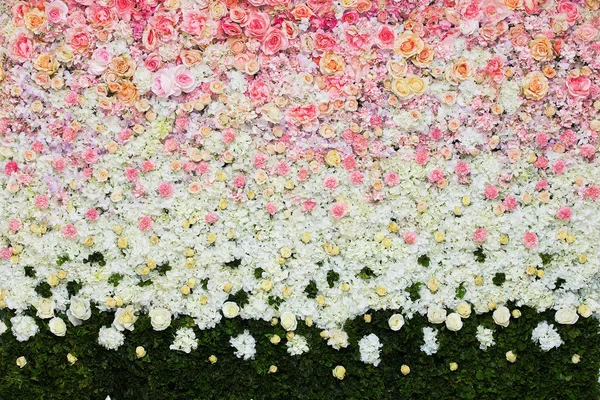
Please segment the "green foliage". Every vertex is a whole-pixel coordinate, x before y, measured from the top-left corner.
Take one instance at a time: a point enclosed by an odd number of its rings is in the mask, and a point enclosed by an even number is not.
[[[89,258],[83,259],[83,263],[88,263],[93,264],[97,263],[100,266],[105,266],[106,262],[102,253],[98,252],[94,252],[87,257]]]
[[[229,297],[228,301],[232,301],[238,304],[239,307],[242,307],[249,303],[249,296],[247,292],[243,290],[238,290],[235,294],[231,294]]]
[[[0,309],[0,319],[7,323],[9,330],[0,337],[0,399],[39,400],[105,399],[108,394],[114,400],[143,399],[179,400],[190,399],[284,399],[317,400],[469,399],[486,400],[599,399],[600,395],[597,372],[600,367],[600,338],[597,319],[582,318],[573,326],[554,324],[565,343],[557,349],[544,352],[531,339],[531,332],[541,320],[553,321],[554,311],[539,313],[532,309],[521,307],[522,317],[512,320],[506,329],[493,324],[491,313],[470,315],[459,332],[451,332],[443,325],[433,325],[438,331],[439,351],[430,357],[420,350],[423,340],[423,328],[429,325],[426,316],[414,315],[397,333],[389,328],[388,320],[394,311],[370,311],[372,322],[367,324],[361,316],[347,322],[343,329],[349,334],[350,347],[334,350],[319,336],[320,330],[299,321],[296,332],[307,339],[311,351],[299,356],[289,356],[285,343],[285,333],[279,325],[272,326],[269,321],[243,320],[239,317],[223,321],[213,329],[199,331],[190,317],[174,319],[170,327],[163,331],[153,331],[148,316],[140,315],[134,330],[125,332],[125,343],[117,350],[106,350],[97,343],[99,327],[111,325],[114,316],[94,309],[91,318],[76,328],[67,321],[68,329],[65,337],[57,337],[50,333],[47,324],[39,322],[40,332],[27,342],[18,342],[10,332],[12,312]],[[357,341],[371,333],[377,334],[383,344],[378,367],[361,363]],[[236,358],[228,339],[248,329],[257,341],[255,359],[246,361]],[[177,329],[184,326],[194,327],[199,343],[197,349],[188,354],[168,349]],[[476,333],[478,324],[493,327],[496,344],[485,351],[479,349]],[[344,381],[334,378],[331,371],[338,364],[347,369]],[[504,356],[508,350],[517,354],[517,363],[509,363]],[[144,346],[148,354],[140,359],[135,356],[136,346]],[[14,363],[19,356],[27,357],[27,365],[21,369]],[[275,333],[284,339],[279,345],[272,345],[269,340]],[[403,377],[399,370],[402,364],[410,365],[411,373]],[[66,360],[68,352],[79,359],[72,365]],[[573,354],[581,355],[581,363],[570,362]],[[270,365],[278,366],[277,373],[267,374]],[[449,367],[450,362],[458,363],[458,370],[453,372]],[[207,359],[214,354],[219,360],[213,365]]]
[[[156,270],[160,276],[161,275],[164,276],[167,272],[171,270],[172,268],[169,263],[170,262],[165,262],[167,263],[164,263],[157,265]]]
[[[36,293],[45,298],[48,298],[52,296],[51,287],[47,282],[40,282],[35,288]]]
[[[311,280],[307,286],[306,287],[304,291],[309,299],[313,299],[317,297],[318,289],[316,282],[317,281]]]
[[[459,299],[463,299],[466,294],[467,290],[464,286],[464,283],[462,283],[457,287],[456,292],[456,297]]]
[[[369,279],[375,276],[375,275],[374,271],[370,268],[369,267],[365,267],[359,272],[358,276],[362,279]]]
[[[25,276],[33,278],[36,277],[36,273],[34,267],[30,266],[25,266],[24,269]]]
[[[473,253],[477,262],[482,263],[484,263],[486,259],[487,256],[486,256],[482,247],[478,247]]]
[[[234,269],[239,268],[240,264],[241,266],[241,259],[235,259],[231,261],[223,264],[226,266],[226,267]]]
[[[262,277],[263,272],[264,274],[264,269],[262,268],[256,268],[254,271],[254,275],[256,279],[261,279]]]
[[[69,296],[75,296],[79,291],[82,287],[82,286],[79,282],[73,281],[69,281],[67,284],[67,289]]]
[[[332,270],[329,270],[327,273],[327,281],[330,288],[333,288],[336,282],[339,280],[340,276],[338,273]]]
[[[417,282],[406,288],[406,290],[409,294],[411,299],[413,302],[419,299],[420,295],[419,291],[422,284],[421,282]]]
[[[64,264],[68,261],[70,261],[70,259],[67,255],[63,255],[58,257],[56,262],[58,266],[62,266]]]
[[[539,255],[542,261],[543,266],[547,266],[552,262],[552,258],[553,258],[551,254],[543,253],[539,253]]]
[[[429,267],[430,264],[430,260],[429,256],[425,255],[420,255],[417,260],[418,264],[424,267]]]
[[[492,280],[492,281],[495,285],[500,286],[506,281],[506,274],[504,273],[496,273]]]
[[[119,283],[122,280],[123,276],[122,274],[113,274],[108,278],[107,282],[110,284],[111,284],[116,287]]]

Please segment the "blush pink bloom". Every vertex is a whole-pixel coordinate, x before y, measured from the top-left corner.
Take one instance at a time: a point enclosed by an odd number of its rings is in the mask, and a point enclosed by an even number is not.
[[[592,161],[595,157],[595,148],[593,145],[589,144],[585,144],[580,147],[579,154],[583,157],[588,161]]]
[[[485,191],[484,191],[486,199],[494,199],[498,197],[499,192],[497,188],[493,185],[488,185],[487,187],[486,185]]]
[[[570,219],[572,215],[572,211],[570,207],[564,206],[558,210],[555,217],[561,220],[568,220]]]
[[[268,13],[258,12],[251,12],[248,17],[247,21],[244,25],[246,34],[248,37],[255,38],[260,40],[266,35],[268,30],[270,26],[270,19]]]
[[[262,45],[261,49],[265,55],[272,55],[279,52],[287,49],[289,45],[288,39],[280,29],[274,28],[270,28],[267,32],[262,40]]]
[[[45,3],[45,9],[47,20],[52,24],[56,24],[64,22],[67,20],[68,8],[66,4],[59,0],[57,0],[50,3]]]
[[[209,224],[213,224],[217,222],[219,219],[219,215],[213,212],[208,212],[205,216],[205,222]]]
[[[477,228],[473,234],[472,238],[475,243],[483,243],[487,240],[488,234],[487,230],[484,228]]]
[[[159,184],[158,189],[159,195],[164,198],[168,198],[172,196],[174,192],[174,188],[173,188],[172,184],[171,184],[167,182],[163,182]]]
[[[518,204],[518,203],[517,199],[513,196],[509,196],[503,201],[503,205],[507,211],[513,211],[517,208]]]
[[[41,194],[36,196],[34,202],[36,207],[40,209],[45,209],[47,208],[49,203],[49,199],[47,195]]]
[[[470,168],[469,164],[463,161],[461,161],[456,164],[454,169],[456,174],[461,176],[468,175],[470,172]]]
[[[98,220],[99,216],[99,211],[94,208],[89,208],[87,212],[86,213],[86,219],[90,221],[94,221]]]
[[[389,186],[392,187],[396,186],[400,184],[400,178],[398,174],[394,172],[389,172],[384,175],[384,183]]]
[[[413,244],[416,242],[417,236],[416,232],[412,231],[408,231],[403,233],[403,240],[408,244]]]
[[[151,161],[145,160],[147,161],[142,162],[142,166],[141,167],[143,172],[146,173],[153,170],[155,167],[154,163]]]
[[[11,258],[13,254],[13,252],[12,248],[4,247],[5,248],[0,248],[0,258],[7,260]]]
[[[428,179],[430,183],[438,183],[445,179],[445,173],[440,169],[435,169],[430,172]]]
[[[588,97],[590,93],[592,85],[591,80],[587,77],[583,76],[577,77],[571,77],[567,78],[566,82],[567,90],[570,96],[579,99],[584,99]]]
[[[535,248],[538,244],[538,236],[533,232],[529,231],[524,234],[523,240],[524,246],[530,249],[531,249]]]
[[[242,188],[246,186],[246,179],[245,175],[241,174],[238,174],[234,179],[234,187],[238,188]]]
[[[77,236],[78,232],[75,226],[71,224],[68,224],[63,227],[61,233],[62,231],[63,236],[68,239],[71,239]]]
[[[331,190],[335,189],[338,185],[338,181],[335,177],[329,176],[331,177],[326,177],[323,182],[324,187]]]
[[[91,148],[87,148],[83,153],[82,155],[85,162],[89,164],[92,164],[98,161],[98,156],[97,152],[93,149]]]
[[[10,53],[13,58],[20,62],[24,62],[30,59],[33,53],[33,42],[23,31],[15,36],[10,46]]]
[[[131,182],[133,182],[137,180],[138,178],[138,173],[136,169],[128,167],[129,168],[125,168],[125,175],[127,180]]]
[[[350,182],[354,185],[358,186],[358,185],[362,184],[362,183],[364,179],[364,175],[362,172],[358,171],[353,171],[350,175]]]
[[[175,80],[175,83],[179,90],[184,91],[182,92],[188,93],[192,92],[197,86],[196,82],[188,68],[182,65],[178,65],[172,72]]]
[[[600,186],[595,185],[591,185],[585,190],[584,195],[585,197],[593,200],[597,200],[600,199]]]
[[[221,139],[224,143],[229,144],[233,142],[235,140],[236,136],[235,131],[231,128],[227,128],[222,132]]]
[[[12,219],[9,223],[9,230],[13,233],[14,233],[21,229],[23,225],[22,226],[22,222],[18,219]]]
[[[427,164],[430,158],[429,150],[425,149],[421,148],[423,149],[418,149],[415,154],[415,160],[418,164],[422,166]]]
[[[271,202],[268,202],[266,205],[266,209],[269,214],[274,215],[278,210],[278,209],[277,205]]]
[[[307,200],[302,203],[302,208],[303,212],[309,212],[315,208],[316,204],[317,203],[311,200]]]
[[[149,216],[143,216],[139,221],[138,228],[142,231],[148,231],[152,228],[153,224],[153,221],[151,217]]]
[[[339,219],[344,217],[347,214],[348,210],[348,206],[346,203],[338,201],[332,205],[330,210],[332,215],[335,219]]]
[[[4,171],[7,176],[11,176],[14,173],[18,172],[19,169],[18,164],[14,161],[9,161],[5,164]]]
[[[158,96],[164,98],[171,96],[179,96],[181,93],[181,88],[177,85],[175,73],[174,73],[173,69],[163,69],[158,71],[154,76],[152,87],[152,92]]]
[[[378,47],[384,49],[389,49],[393,47],[394,41],[396,36],[393,29],[386,25],[381,25],[377,32],[376,41]]]

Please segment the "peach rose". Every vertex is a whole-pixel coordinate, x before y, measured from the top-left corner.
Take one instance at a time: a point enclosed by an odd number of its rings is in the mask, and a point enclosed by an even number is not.
[[[551,61],[554,55],[551,42],[546,36],[542,35],[536,35],[534,39],[529,42],[529,47],[532,56],[535,60],[540,61]]]
[[[35,33],[39,33],[43,30],[45,26],[47,21],[45,13],[37,8],[34,8],[25,13],[24,18],[25,27]]]
[[[448,81],[456,83],[464,81],[468,79],[473,76],[474,70],[467,59],[463,57],[457,59],[451,67],[447,69],[445,76]]]
[[[575,32],[575,34],[578,38],[584,42],[591,42],[596,38],[599,30],[592,25],[590,24],[583,24],[579,26]]]
[[[47,53],[42,53],[36,57],[33,63],[35,68],[39,71],[47,72],[51,74],[55,72],[58,67],[58,63],[56,59],[53,54]]]
[[[534,100],[539,100],[543,98],[548,91],[549,87],[548,80],[542,73],[538,71],[534,71],[527,74],[523,79],[522,86],[523,84],[523,93],[526,98]]]
[[[328,52],[321,57],[319,64],[321,72],[327,75],[332,75],[344,72],[345,67],[345,63],[342,57],[332,52]]]
[[[395,54],[399,54],[407,58],[420,53],[424,48],[425,44],[423,40],[417,35],[410,31],[406,31],[399,35],[396,39],[393,46],[393,50]]]
[[[413,96],[413,93],[410,88],[408,84],[408,80],[403,78],[398,79],[393,79],[391,87],[392,92],[396,95],[401,99],[407,99]]]

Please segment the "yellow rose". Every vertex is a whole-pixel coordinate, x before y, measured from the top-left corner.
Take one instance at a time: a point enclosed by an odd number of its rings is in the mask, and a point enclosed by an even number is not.
[[[529,42],[529,47],[532,56],[535,60],[540,61],[548,61],[552,60],[553,56],[552,44],[549,39],[545,36],[540,34],[535,36],[533,40]]]
[[[392,92],[401,99],[409,99],[414,95],[409,86],[407,79],[402,78],[400,79],[395,79],[392,81],[391,88]]]
[[[343,366],[339,365],[333,369],[332,373],[334,377],[340,380],[343,380],[345,376],[346,372],[346,370]]]
[[[428,86],[426,81],[419,77],[415,76],[410,76],[408,77],[407,78],[407,85],[410,91],[415,95],[422,95],[426,90]]]

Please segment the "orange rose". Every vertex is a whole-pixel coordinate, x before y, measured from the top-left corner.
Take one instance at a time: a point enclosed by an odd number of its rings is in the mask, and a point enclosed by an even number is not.
[[[116,92],[117,97],[122,103],[129,104],[133,104],[137,100],[138,94],[136,87],[132,82],[126,80],[120,81],[120,90]]]
[[[534,100],[539,100],[543,98],[548,91],[549,87],[548,80],[542,73],[538,71],[534,71],[526,75],[523,79],[523,93],[526,98]]]
[[[46,14],[42,11],[37,8],[34,8],[25,13],[24,18],[25,26],[30,30],[35,33],[39,33],[43,29],[46,24]]]
[[[184,65],[189,68],[199,63],[202,59],[202,54],[200,51],[196,50],[182,50],[181,54],[180,55],[183,65]]]
[[[523,0],[504,0],[504,4],[508,7],[513,10],[520,9],[523,7]]]
[[[406,31],[399,35],[396,39],[394,43],[393,50],[395,54],[399,54],[407,58],[420,53],[424,49],[425,45],[424,41],[417,35],[410,31]]]
[[[124,56],[120,56],[115,58],[109,63],[109,68],[117,74],[121,76],[130,77],[134,74],[136,66],[134,60],[128,57]]]
[[[304,4],[300,4],[296,6],[292,12],[292,14],[295,18],[299,20],[302,19],[307,19],[311,17],[312,13],[311,9],[306,5]]]
[[[545,36],[540,34],[535,36],[534,40],[529,42],[529,47],[533,58],[538,61],[550,61],[554,56],[551,43],[549,39]]]
[[[424,49],[419,53],[412,59],[413,62],[417,67],[424,68],[430,65],[433,60],[434,56],[434,52],[433,48],[427,45],[425,45]]]
[[[58,67],[58,63],[56,59],[53,54],[47,53],[42,53],[36,57],[33,63],[35,68],[39,71],[46,72],[50,74],[54,73]]]
[[[462,57],[457,60],[454,63],[446,72],[446,80],[456,83],[464,81],[468,79],[473,76],[474,72],[472,67],[466,58]]]
[[[342,57],[331,52],[328,52],[320,59],[319,64],[321,72],[327,75],[332,75],[344,72],[345,67],[345,63]]]

